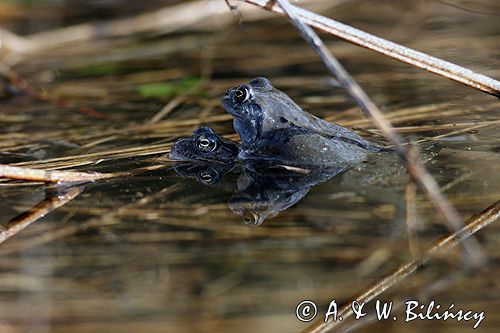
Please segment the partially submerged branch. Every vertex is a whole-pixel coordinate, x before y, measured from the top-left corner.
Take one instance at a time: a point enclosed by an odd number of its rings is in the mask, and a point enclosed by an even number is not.
[[[30,225],[54,210],[69,202],[79,195],[83,191],[84,187],[72,187],[60,190],[39,203],[26,212],[14,218],[4,225],[3,224],[2,229],[0,232],[0,244],[19,233],[20,232]]]
[[[494,79],[457,65],[395,43],[373,35],[323,16],[314,13],[298,7],[294,6],[292,7],[296,14],[303,22],[312,27],[345,40],[349,42],[380,53],[394,59],[447,78],[453,80],[495,96],[500,97],[500,82]],[[284,9],[277,5],[275,0],[242,0],[248,3],[255,5],[277,14],[281,15],[285,15]]]

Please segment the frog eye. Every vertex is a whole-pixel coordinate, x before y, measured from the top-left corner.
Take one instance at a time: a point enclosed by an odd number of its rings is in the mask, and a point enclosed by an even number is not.
[[[198,175],[198,178],[202,183],[207,184],[212,184],[215,179],[216,179],[217,175],[217,174],[214,170],[210,169],[208,169],[206,170],[200,171]]]
[[[241,88],[235,89],[234,94],[235,100],[239,103],[243,103],[247,101],[250,97],[251,96],[250,93],[247,88],[246,88],[242,86]]]
[[[201,151],[206,152],[212,152],[217,148],[218,144],[216,139],[209,137],[205,135],[202,135],[197,138],[196,139],[196,148]]]

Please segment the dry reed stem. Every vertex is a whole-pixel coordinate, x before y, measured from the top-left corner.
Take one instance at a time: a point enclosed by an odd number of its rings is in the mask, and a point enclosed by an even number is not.
[[[357,300],[360,302],[368,302],[378,296],[410,275],[432,259],[438,252],[448,250],[452,248],[475,233],[493,222],[500,217],[500,201],[497,201],[481,212],[473,216],[467,221],[465,226],[457,232],[448,235],[436,241],[422,256],[411,261],[401,266],[391,274],[381,279],[369,287],[364,291],[352,298],[352,300]],[[337,327],[341,323],[338,321],[334,322],[330,321],[324,323],[323,318],[316,321],[302,332],[305,333],[321,333],[328,332]],[[342,316],[344,320],[353,315],[350,301],[339,309],[338,316]]]
[[[106,177],[105,175],[98,173],[90,173],[70,171],[64,171],[48,170],[36,169],[6,165],[0,165],[0,177],[21,180],[28,180],[55,183],[80,183],[91,182]]]
[[[72,188],[61,189],[58,193],[48,197],[33,207],[28,211],[14,218],[4,225],[3,224],[2,229],[0,232],[0,244],[1,244],[44,216],[72,200],[81,193],[83,192],[84,187],[70,187]]]
[[[22,168],[16,168],[20,169],[15,176],[11,173],[9,177],[5,176],[7,179],[32,180],[42,182],[52,182],[42,177],[44,175],[38,171],[41,171],[64,176],[56,183],[79,184],[88,182],[92,182],[96,180],[124,177],[136,175],[140,173],[154,171],[167,168],[170,168],[169,159],[165,157],[154,159],[155,162],[162,163],[138,168],[128,171],[120,172],[98,173],[87,173],[68,171],[62,171],[46,170]],[[86,175],[91,176],[95,174],[97,177],[89,180],[85,180]],[[36,170],[38,174],[34,175],[41,178],[28,178],[33,176],[32,170]],[[0,187],[7,186],[14,186],[11,184],[0,184]],[[31,185],[31,183],[20,183],[19,186]],[[29,170],[29,171],[25,173],[21,170]],[[79,163],[82,164],[91,164],[89,163]],[[2,168],[0,164],[0,173]],[[78,176],[80,175],[84,175],[84,177]]]
[[[349,93],[361,108],[366,116],[371,119],[376,126],[380,129],[387,140],[391,142],[395,149],[407,166],[410,174],[422,190],[432,202],[437,210],[444,216],[447,227],[451,230],[455,232],[459,230],[463,227],[463,223],[462,219],[455,208],[441,191],[436,181],[426,168],[413,149],[408,148],[403,145],[402,141],[390,123],[376,105],[343,67],[333,55],[315,32],[299,18],[297,7],[293,6],[286,0],[277,0],[286,14],[297,28],[303,37],[313,49],[318,54],[329,71]],[[472,238],[462,243],[469,256],[468,264],[479,265],[485,261],[485,256],[476,240]]]
[[[354,44],[380,53],[394,59],[447,78],[495,96],[500,98],[500,82],[494,79],[457,65],[395,43],[354,28],[331,19],[314,13],[295,6],[293,6],[293,9],[304,23],[314,28],[335,36]],[[244,2],[258,6],[279,15],[285,15],[284,11],[278,6],[276,6],[276,0],[242,0]]]

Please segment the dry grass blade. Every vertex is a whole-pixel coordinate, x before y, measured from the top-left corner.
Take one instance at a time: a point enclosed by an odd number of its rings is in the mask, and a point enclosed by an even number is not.
[[[397,60],[461,83],[495,96],[500,97],[500,82],[496,80],[468,69],[446,61],[431,56],[375,36],[328,18],[297,7],[293,6],[294,9],[303,22],[317,29],[338,37],[352,43],[380,53]],[[266,9],[280,15],[284,15],[284,11],[280,7],[275,5],[276,0],[243,0],[246,2]]]
[[[90,173],[70,171],[64,171],[48,170],[36,169],[6,165],[0,165],[0,177],[12,179],[23,180],[39,181],[53,183],[82,183],[95,181],[95,180],[107,177],[108,176],[98,173]]]
[[[352,300],[357,300],[361,302],[368,302],[381,294],[385,291],[410,275],[427,262],[438,252],[450,249],[491,223],[500,218],[500,201],[497,201],[483,211],[473,216],[467,221],[465,226],[457,232],[449,235],[435,242],[422,256],[411,261],[399,268],[391,274],[381,279],[361,293],[352,298]],[[329,321],[325,323],[321,318],[302,332],[305,333],[314,333],[327,332],[338,326],[342,322],[338,321]],[[339,309],[338,315],[345,319],[353,315],[350,302],[347,302],[344,306]]]
[[[33,207],[28,211],[11,220],[6,224],[2,226],[3,230],[0,233],[0,244],[17,234],[33,223],[59,207],[71,201],[83,191],[83,187],[72,187],[61,190],[54,195],[48,197],[44,200]]]
[[[433,203],[435,207],[445,218],[448,226],[450,230],[456,232],[463,226],[462,220],[455,208],[442,193],[436,181],[426,169],[424,165],[412,149],[408,149],[403,145],[402,141],[392,126],[375,104],[338,61],[325,45],[316,33],[299,18],[296,11],[296,7],[292,6],[287,0],[277,0],[304,38],[321,58],[327,68],[337,79],[340,83],[349,93],[365,113],[382,132],[385,137],[393,144],[395,149],[406,164],[411,175],[423,191]],[[470,257],[470,264],[479,265],[485,260],[484,255],[478,243],[473,239],[469,239],[463,245]]]

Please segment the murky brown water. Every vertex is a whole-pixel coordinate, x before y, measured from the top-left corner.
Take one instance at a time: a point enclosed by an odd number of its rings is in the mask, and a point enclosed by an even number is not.
[[[90,42],[43,52],[22,60],[13,68],[36,88],[43,88],[60,105],[26,96],[0,101],[0,161],[40,167],[117,172],[131,171],[131,175],[100,181],[70,192],[76,197],[0,245],[0,332],[296,332],[308,326],[295,318],[295,307],[303,300],[314,300],[321,316],[332,299],[343,304],[426,249],[434,241],[450,232],[423,193],[415,193],[393,159],[373,161],[360,169],[351,170],[315,186],[291,188],[247,171],[239,164],[211,187],[175,173],[170,162],[158,161],[177,137],[189,135],[200,123],[206,123],[222,134],[233,134],[230,118],[217,102],[225,89],[256,76],[265,76],[307,110],[319,116],[359,130],[360,134],[380,141],[380,133],[367,122],[342,90],[329,88],[323,66],[284,18],[273,18],[228,25],[222,32],[200,31]],[[498,99],[331,38],[325,38],[332,49],[407,140],[417,142],[426,165],[465,220],[500,199],[500,131]],[[326,15],[386,38],[499,78],[500,10],[494,1],[458,2],[460,8],[431,1],[380,2],[354,1],[323,11]],[[500,326],[499,307],[498,222],[490,225],[476,235],[491,262],[479,270],[465,270],[458,248],[447,251],[377,298],[386,301],[419,299],[426,303],[434,299],[446,309],[453,302],[455,307],[485,313],[477,332],[496,332]],[[4,224],[48,198],[69,193],[39,184],[2,181],[0,185],[0,222]],[[228,200],[242,194],[257,195],[276,205],[285,189],[304,196],[297,203],[254,228],[248,225],[228,207]],[[404,321],[403,309],[394,310],[398,319],[353,326],[357,331],[436,332],[470,332],[475,321]],[[171,87],[189,86],[205,73],[211,73],[209,84],[187,97]],[[181,94],[180,103],[157,124],[144,126],[167,103]],[[408,227],[407,220],[416,212],[417,230]],[[29,21],[13,26],[26,33]],[[144,170],[162,164],[165,168]]]

